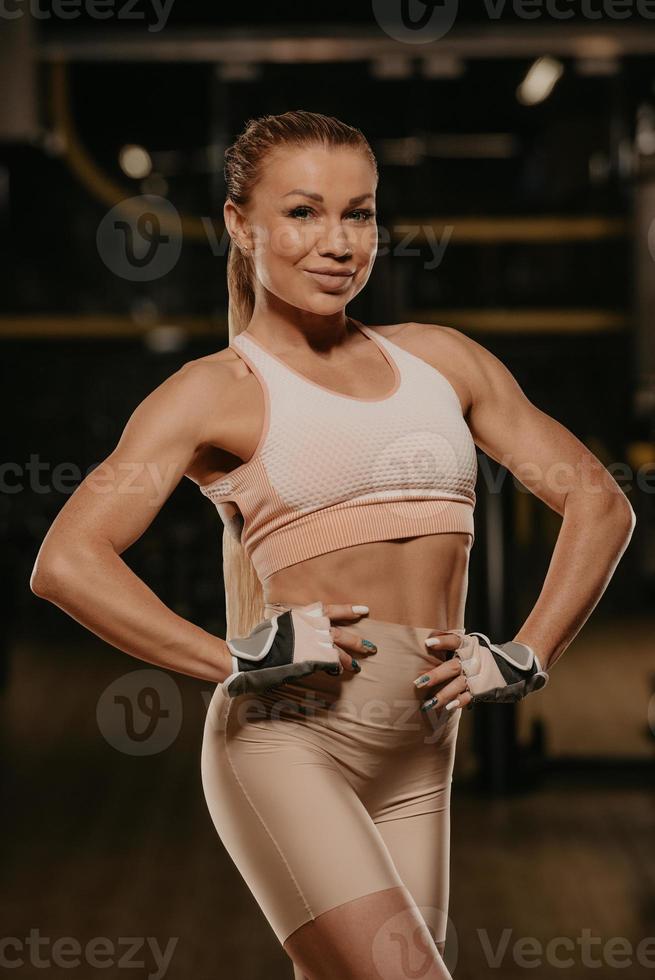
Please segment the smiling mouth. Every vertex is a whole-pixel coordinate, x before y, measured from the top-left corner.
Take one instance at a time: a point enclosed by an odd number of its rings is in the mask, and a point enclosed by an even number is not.
[[[333,289],[342,287],[352,282],[355,273],[346,274],[342,273],[321,273],[310,270],[303,270],[320,284]]]

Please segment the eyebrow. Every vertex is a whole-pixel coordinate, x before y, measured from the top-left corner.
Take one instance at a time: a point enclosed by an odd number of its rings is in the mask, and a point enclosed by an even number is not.
[[[284,197],[296,194],[305,196],[318,202],[323,202],[324,199],[322,195],[301,189],[295,189],[282,196]],[[350,205],[358,204],[367,199],[375,196],[371,193],[367,193],[351,198],[348,203]]]

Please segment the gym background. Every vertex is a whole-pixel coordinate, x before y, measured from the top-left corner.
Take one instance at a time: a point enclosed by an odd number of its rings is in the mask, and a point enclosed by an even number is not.
[[[496,966],[505,980],[523,977],[536,966],[540,977],[606,977],[619,966],[638,978],[655,966],[653,816],[655,701],[652,604],[655,591],[655,14],[646,3],[528,4],[415,4],[413,27],[401,18],[402,2],[231,4],[15,0],[0,9],[0,332],[5,450],[0,498],[3,786],[5,829],[2,956],[18,977],[40,976],[34,934],[51,977],[68,976],[75,959],[83,977],[153,976],[266,980],[290,976],[290,963],[215,833],[202,794],[198,753],[211,685],[138,662],[101,641],[28,587],[36,552],[55,515],[84,476],[112,451],[134,406],[183,363],[227,345],[226,233],[222,223],[224,151],[250,117],[302,107],[339,117],[363,130],[379,159],[380,250],[370,281],[347,312],[370,324],[414,320],[455,326],[501,357],[534,403],[572,430],[608,466],[638,515],[635,534],[600,604],[555,668],[545,692],[518,705],[480,706],[462,717],[453,789],[450,922],[446,962],[459,980],[483,977]],[[562,520],[482,452],[466,624],[498,636],[512,636],[537,598]],[[173,610],[224,637],[221,520],[194,484],[184,478],[146,532],[122,557]],[[116,691],[134,696],[116,715]]]

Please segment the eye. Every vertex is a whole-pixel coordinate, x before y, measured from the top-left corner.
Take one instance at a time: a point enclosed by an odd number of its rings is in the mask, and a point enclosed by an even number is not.
[[[359,219],[360,222],[369,220],[375,216],[375,211],[368,209],[359,209],[350,213],[353,215],[359,215],[363,216]]]
[[[288,216],[295,217],[304,217],[304,215],[298,215],[298,212],[309,212],[314,210],[308,206],[299,206],[288,212],[287,211]]]
[[[305,205],[301,205],[287,212],[288,216],[305,220],[308,215],[317,213],[309,206]],[[357,209],[351,212],[349,216],[358,216],[355,220],[359,223],[370,220],[374,217],[376,212],[370,209]]]

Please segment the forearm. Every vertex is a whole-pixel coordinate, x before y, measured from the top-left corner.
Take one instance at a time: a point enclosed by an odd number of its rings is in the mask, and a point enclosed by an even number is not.
[[[591,503],[588,497],[582,496],[567,501],[561,527],[546,577],[539,597],[530,614],[514,639],[530,645],[537,655],[543,668],[549,670],[570,644],[590,615],[604,592],[631,538],[633,527],[626,519],[627,508],[621,503],[607,506]]]
[[[34,576],[33,591],[54,604],[111,645],[143,661],[208,681],[221,682],[231,673],[231,654],[224,640],[211,634],[175,613],[163,603],[110,546],[94,546],[59,559],[57,572],[44,561],[45,568]]]

